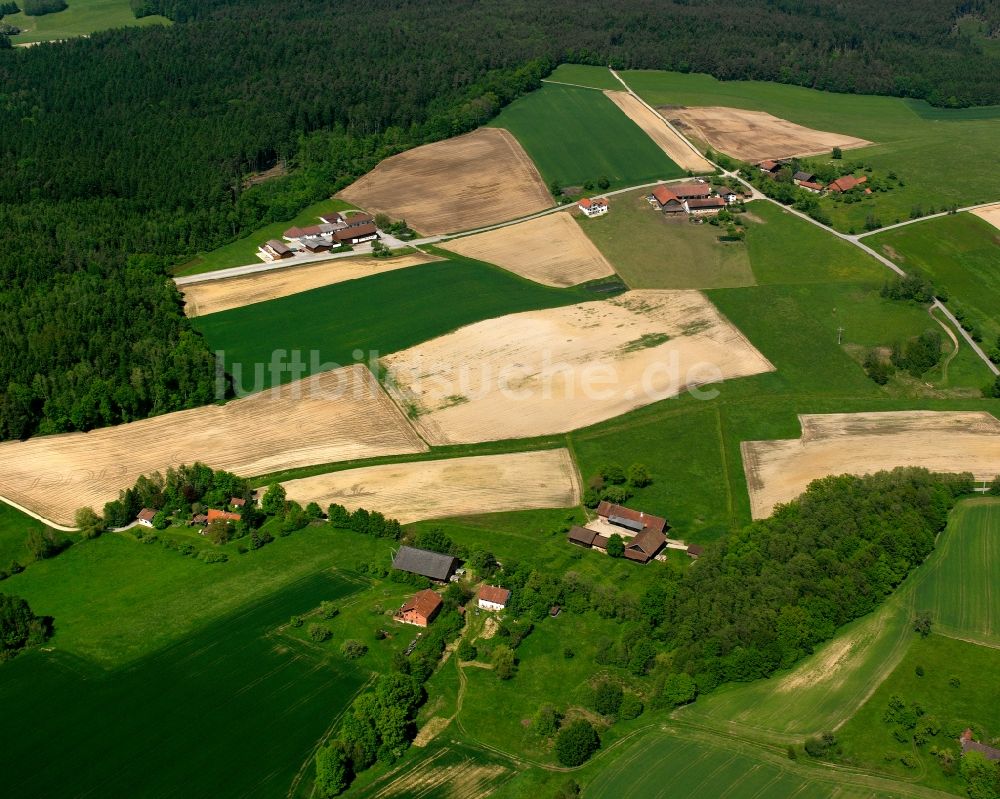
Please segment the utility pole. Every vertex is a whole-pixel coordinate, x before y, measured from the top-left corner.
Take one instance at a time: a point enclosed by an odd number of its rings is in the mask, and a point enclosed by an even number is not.
[[[838,334],[838,345],[842,345],[842,335],[844,331],[844,329],[841,325],[837,330]]]

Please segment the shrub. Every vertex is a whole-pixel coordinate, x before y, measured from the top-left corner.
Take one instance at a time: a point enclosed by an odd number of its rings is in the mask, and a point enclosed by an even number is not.
[[[642,701],[634,694],[625,694],[618,711],[618,718],[625,721],[634,719],[641,715],[644,709]]]
[[[594,709],[600,714],[606,716],[613,716],[617,714],[622,704],[624,696],[623,691],[620,685],[609,682],[602,682],[596,688],[594,693],[593,704]]]
[[[327,641],[332,637],[332,633],[328,628],[320,624],[314,623],[309,625],[307,632],[311,640],[317,643],[321,643]]]
[[[614,532],[609,538],[606,548],[607,554],[611,557],[616,558],[620,558],[624,556],[625,548],[622,536]]]
[[[556,734],[562,719],[562,716],[554,706],[550,704],[543,704],[536,712],[531,723],[531,729],[539,738],[550,738]]]
[[[472,643],[465,639],[463,639],[458,645],[456,653],[457,658],[461,661],[471,661],[476,659],[478,655],[478,652],[476,648]]]
[[[295,615],[290,618],[289,625],[294,628],[300,628],[303,624],[303,619],[299,616]]]
[[[615,485],[625,484],[627,478],[624,470],[620,465],[614,464],[608,464],[601,468],[600,473],[605,482]]]
[[[339,613],[339,609],[330,601],[322,601],[320,607],[320,613],[321,617],[328,620],[336,617]]]
[[[632,491],[627,487],[623,485],[610,485],[605,488],[601,494],[601,498],[609,502],[616,504],[621,504],[627,501],[632,495]]]
[[[207,550],[202,552],[199,556],[204,563],[211,564],[218,564],[228,562],[228,555],[223,552],[218,552]],[[155,536],[148,536],[146,540],[148,541],[157,539]]]
[[[352,660],[362,657],[367,653],[369,647],[360,641],[353,639],[348,639],[343,642],[340,649],[342,655],[346,658]]]
[[[628,470],[627,478],[630,485],[637,488],[641,488],[649,485],[652,481],[648,468],[643,463],[633,463]]]
[[[590,723],[585,720],[580,719],[562,728],[556,737],[555,748],[557,759],[561,765],[569,767],[578,766],[587,761],[600,746],[600,740],[596,731]]]
[[[494,648],[492,655],[492,660],[494,667],[494,671],[498,678],[502,680],[506,680],[510,679],[514,676],[516,659],[513,649],[503,643]]]

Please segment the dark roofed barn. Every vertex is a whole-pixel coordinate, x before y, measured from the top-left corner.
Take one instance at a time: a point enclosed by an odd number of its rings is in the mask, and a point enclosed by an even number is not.
[[[666,539],[662,532],[647,528],[629,540],[625,542],[624,556],[628,559],[642,563],[646,563],[657,555],[666,543]]]
[[[591,547],[596,536],[596,532],[580,526],[573,526],[569,532],[567,538],[568,542],[587,548]]]
[[[401,546],[393,561],[393,568],[423,576],[436,581],[447,582],[458,566],[459,560],[452,556],[407,546]]]

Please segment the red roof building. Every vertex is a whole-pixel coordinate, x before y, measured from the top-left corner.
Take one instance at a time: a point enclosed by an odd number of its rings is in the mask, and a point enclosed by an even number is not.
[[[624,558],[641,563],[646,563],[657,555],[666,543],[666,539],[662,532],[658,532],[649,528],[647,528],[630,539],[625,540]]]
[[[206,519],[209,524],[216,520],[233,521],[239,521],[241,518],[241,514],[233,512],[224,511],[215,509],[209,509],[207,512]]]
[[[850,191],[856,188],[867,181],[867,176],[863,176],[856,178],[850,174],[837,179],[828,185],[828,190],[838,193]]]
[[[579,208],[587,217],[595,217],[606,213],[609,209],[608,199],[604,198],[581,198],[578,203]]]
[[[625,528],[635,533],[650,529],[658,533],[662,533],[667,525],[664,518],[631,509],[602,500],[597,507],[597,515],[613,525]]]
[[[153,527],[153,520],[155,517],[157,512],[155,509],[143,508],[137,515],[136,519],[142,526]]]
[[[400,622],[422,627],[427,627],[440,611],[443,604],[441,597],[434,591],[430,589],[424,589],[413,596],[408,602],[404,603],[394,615],[395,619]]]
[[[726,207],[726,201],[721,197],[708,197],[697,199],[691,199],[687,201],[689,211],[693,213],[704,212],[718,211]]]
[[[671,193],[678,198],[684,200],[707,198],[711,196],[712,189],[710,185],[706,183],[692,182],[690,183],[672,184],[670,188]]]
[[[767,159],[759,163],[758,166],[761,171],[768,173],[774,173],[780,170],[781,164],[773,160]]]
[[[505,609],[510,597],[510,590],[497,586],[484,585],[480,589],[478,596],[478,606],[483,609],[496,611]]]

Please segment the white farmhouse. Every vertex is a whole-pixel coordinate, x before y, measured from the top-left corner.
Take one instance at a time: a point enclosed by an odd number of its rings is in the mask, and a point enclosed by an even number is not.
[[[578,203],[578,208],[588,217],[596,217],[607,213],[609,209],[608,199],[604,198],[582,198]]]
[[[478,607],[485,610],[494,611],[500,611],[505,609],[510,597],[510,590],[497,586],[484,585],[480,589],[478,597]]]

